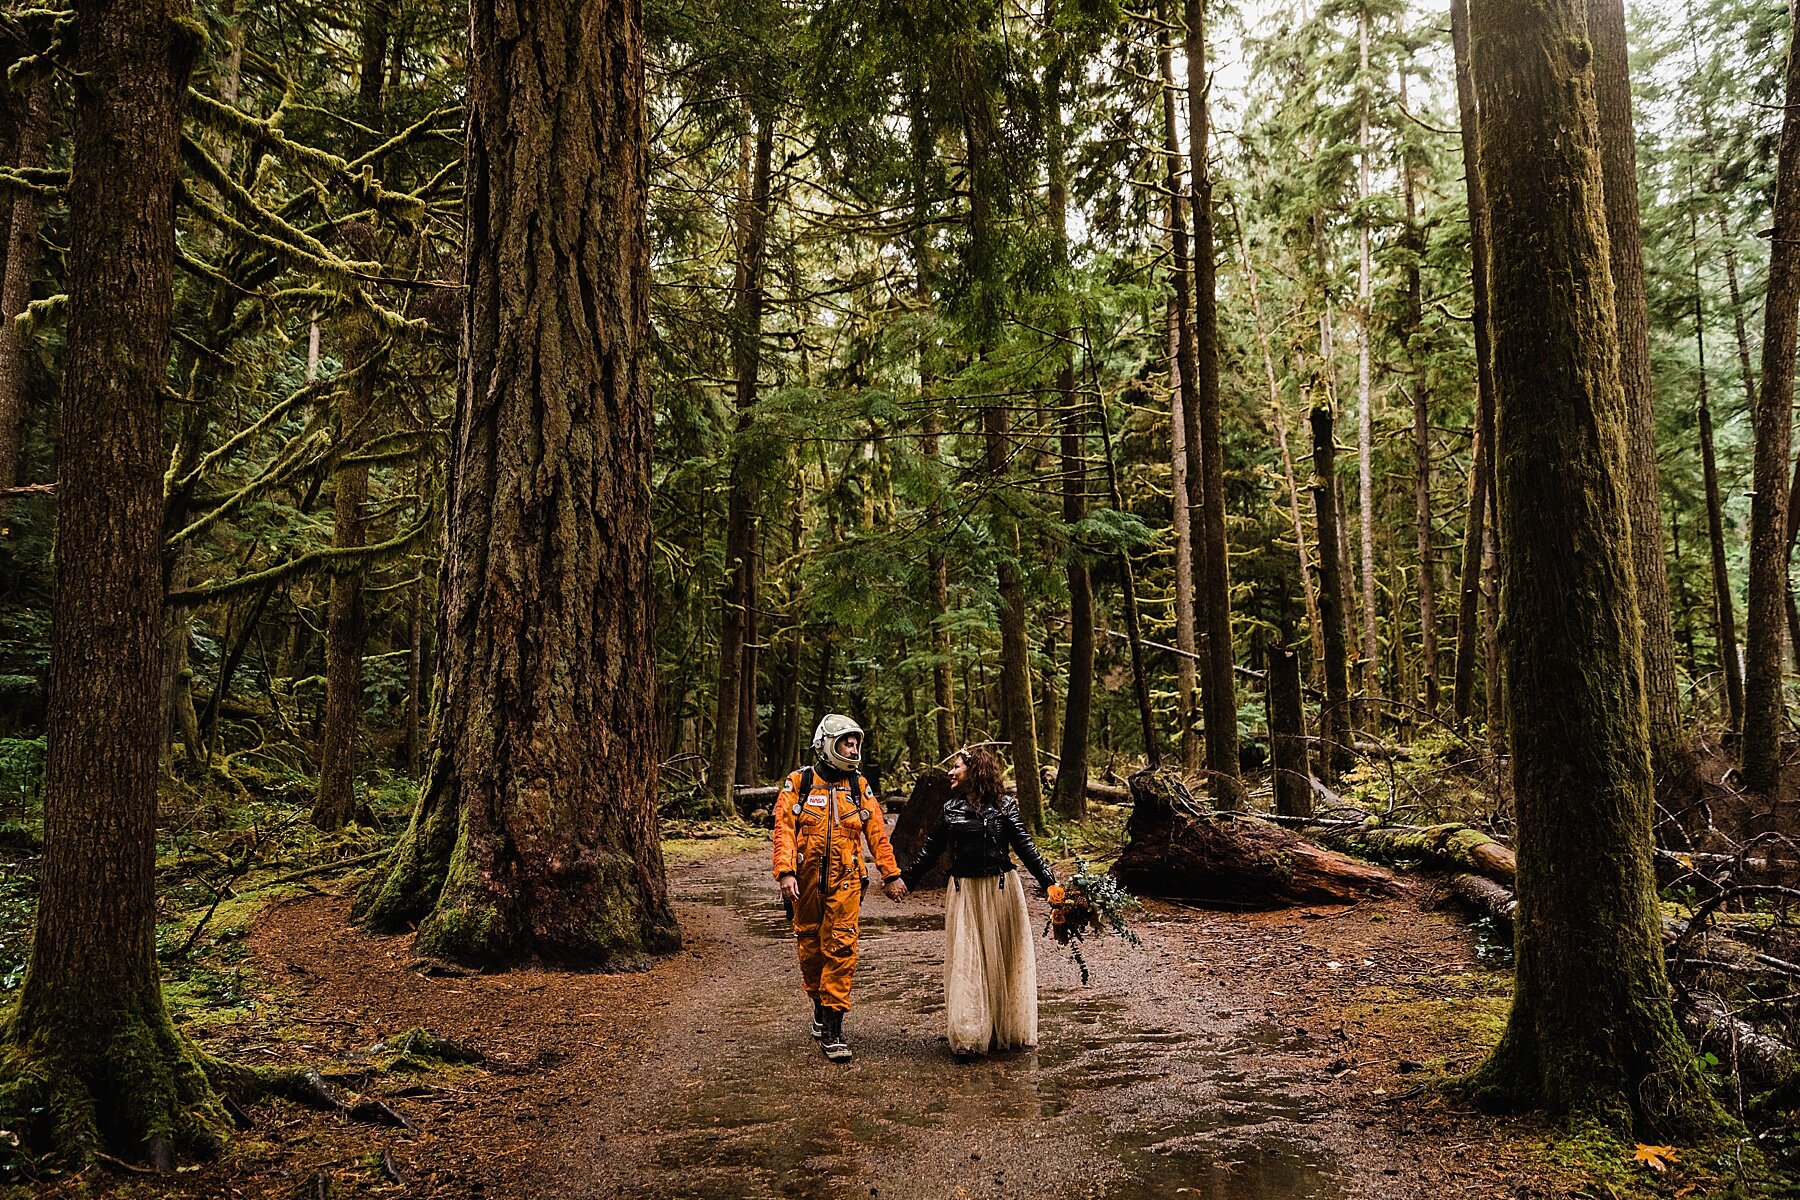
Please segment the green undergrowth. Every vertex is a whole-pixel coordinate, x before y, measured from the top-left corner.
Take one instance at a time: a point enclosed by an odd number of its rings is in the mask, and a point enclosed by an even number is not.
[[[1509,832],[1510,816],[1494,799],[1501,792],[1499,763],[1484,748],[1481,739],[1471,741],[1447,729],[1430,728],[1388,757],[1361,753],[1334,786],[1347,802],[1374,813],[1390,815],[1396,823],[1429,825],[1445,821],[1463,821],[1480,828]]]
[[[1547,1164],[1577,1176],[1584,1182],[1568,1191],[1569,1196],[1597,1200],[1649,1200],[1672,1197],[1704,1197],[1708,1200],[1729,1200],[1800,1195],[1800,1185],[1769,1167],[1747,1140],[1722,1137],[1701,1145],[1663,1146],[1622,1139],[1598,1122],[1584,1122],[1569,1128],[1548,1130],[1527,1144],[1529,1152]]]
[[[1061,872],[1061,868],[1081,863],[1097,871],[1108,870],[1123,850],[1126,841],[1125,828],[1131,812],[1130,805],[1112,805],[1089,800],[1085,820],[1073,821],[1047,810],[1045,816],[1045,829],[1036,839],[1046,859]]]
[[[346,880],[373,866],[410,815],[417,796],[414,781],[399,774],[373,770],[359,784],[359,800],[378,825],[356,824],[328,834],[311,825],[312,780],[274,759],[252,760],[241,755],[221,759],[214,770],[181,767],[163,782],[157,835],[158,955],[164,966],[164,989],[172,1016],[181,1027],[204,1032],[254,1013],[255,990],[245,976],[248,954],[245,940],[259,914],[273,901],[309,892],[340,889]],[[0,828],[0,1011],[9,1006],[22,981],[34,922],[42,820],[41,796],[24,806],[4,807],[19,779],[5,772],[21,760],[15,741],[0,745],[0,814],[11,823]]]

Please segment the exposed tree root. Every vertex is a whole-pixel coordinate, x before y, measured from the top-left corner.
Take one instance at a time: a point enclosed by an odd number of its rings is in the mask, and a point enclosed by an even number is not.
[[[26,1151],[65,1162],[84,1163],[102,1153],[164,1171],[181,1157],[211,1157],[222,1148],[233,1120],[215,1086],[210,1062],[172,1025],[158,995],[112,1015],[110,1031],[95,1037],[96,1014],[86,1011],[60,1013],[56,1019],[82,1025],[81,1033],[15,1018],[0,1039],[0,1125],[18,1134]]]

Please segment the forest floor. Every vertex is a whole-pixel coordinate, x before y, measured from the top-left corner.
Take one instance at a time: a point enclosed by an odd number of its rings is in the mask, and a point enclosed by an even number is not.
[[[446,974],[414,959],[407,937],[374,937],[348,928],[346,896],[320,891],[272,903],[250,927],[234,985],[244,1004],[229,1021],[189,1024],[210,1051],[252,1064],[315,1064],[345,1094],[383,1098],[412,1128],[371,1125],[277,1101],[259,1105],[227,1158],[169,1181],[86,1172],[35,1194],[223,1197],[867,1197],[944,1200],[984,1197],[1411,1198],[1714,1195],[1720,1181],[1684,1161],[1657,1175],[1616,1145],[1561,1142],[1538,1124],[1473,1113],[1427,1084],[1477,1063],[1505,1020],[1510,973],[1486,961],[1466,924],[1434,909],[1425,883],[1403,898],[1332,908],[1227,915],[1150,903],[1136,922],[1143,942],[1088,941],[1089,985],[1062,947],[1040,943],[1040,1044],[1035,1050],[958,1063],[942,1037],[941,893],[923,893],[897,907],[872,891],[865,909],[849,1065],[825,1063],[810,1035],[789,934],[757,838],[671,843],[670,873],[686,947],[642,974],[600,975],[527,970],[488,975]],[[480,1066],[391,1060],[394,1043],[417,1026],[482,1052]]]

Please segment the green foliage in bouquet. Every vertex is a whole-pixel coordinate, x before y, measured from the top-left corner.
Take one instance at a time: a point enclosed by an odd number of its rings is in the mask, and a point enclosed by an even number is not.
[[[1045,932],[1070,950],[1079,969],[1083,985],[1089,982],[1090,974],[1079,943],[1088,936],[1114,935],[1123,938],[1133,945],[1141,945],[1140,939],[1127,923],[1126,912],[1142,909],[1141,902],[1133,896],[1111,875],[1093,871],[1086,864],[1067,884],[1052,887],[1049,894],[1052,908]]]

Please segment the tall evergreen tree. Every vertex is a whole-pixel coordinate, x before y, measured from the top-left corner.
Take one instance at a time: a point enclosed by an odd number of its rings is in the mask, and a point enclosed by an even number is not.
[[[74,67],[80,76],[68,203],[72,229],[58,508],[43,860],[30,964],[0,1047],[0,1119],[38,1146],[83,1159],[97,1149],[167,1167],[176,1153],[214,1150],[229,1125],[198,1054],[172,1023],[164,1001],[156,952],[155,846],[157,755],[161,738],[162,480],[161,414],[172,322],[177,169],[183,96],[200,38],[179,0],[136,3],[82,0],[75,9],[80,36]]]
[[[1716,1114],[1674,1017],[1662,952],[1651,834],[1653,789],[1632,542],[1627,398],[1619,375],[1618,328],[1607,250],[1599,123],[1582,3],[1558,0],[1524,8],[1507,0],[1472,0],[1472,66],[1479,97],[1479,168],[1489,212],[1499,511],[1508,544],[1500,602],[1513,783],[1518,806],[1517,973],[1512,1011],[1502,1041],[1473,1082],[1500,1098],[1629,1129],[1694,1132],[1708,1127]]]
[[[420,952],[489,965],[536,959],[591,966],[626,964],[679,943],[667,895],[658,833],[649,510],[651,420],[645,360],[647,273],[642,11],[636,0],[537,0],[522,11],[480,0],[471,10],[464,344],[453,453],[435,743],[417,810],[384,870],[360,897],[359,913],[373,927],[391,929],[417,922]]]

